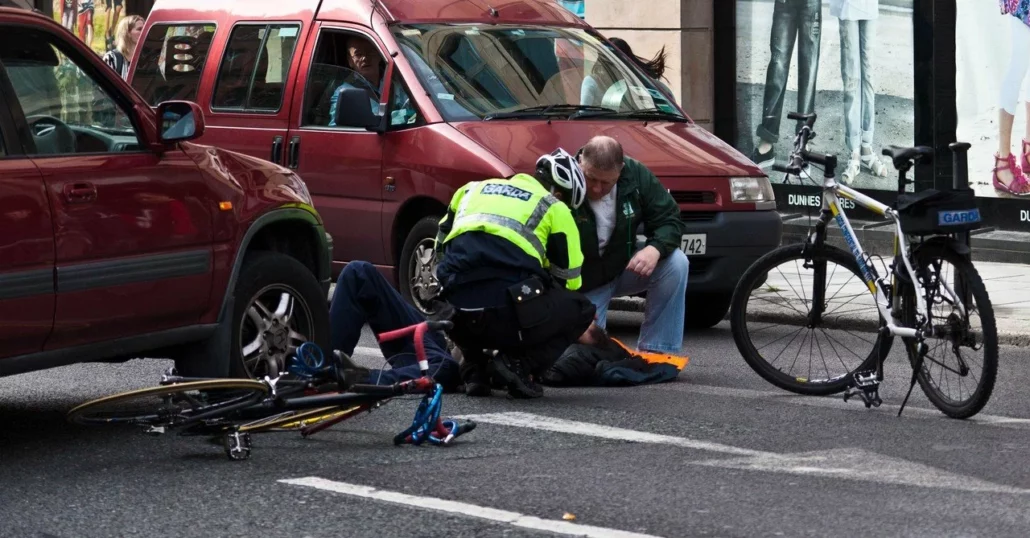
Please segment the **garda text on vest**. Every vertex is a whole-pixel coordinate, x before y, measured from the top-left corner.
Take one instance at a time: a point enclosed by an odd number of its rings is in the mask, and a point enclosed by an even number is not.
[[[532,193],[528,191],[510,185],[502,184],[488,184],[481,190],[482,194],[493,195],[498,195],[518,199],[522,201],[527,201],[532,197]]]

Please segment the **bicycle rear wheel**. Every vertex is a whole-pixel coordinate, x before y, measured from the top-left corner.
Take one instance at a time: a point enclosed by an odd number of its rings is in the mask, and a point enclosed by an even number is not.
[[[917,249],[913,257],[916,272],[923,279],[923,287],[915,288],[922,292],[926,300],[932,331],[941,338],[926,340],[927,352],[919,366],[919,353],[914,339],[903,338],[913,368],[918,368],[917,379],[921,389],[934,406],[950,417],[964,419],[975,415],[985,406],[991,395],[996,380],[998,360],[998,339],[993,308],[983,282],[974,265],[953,249],[943,244],[929,244]],[[904,318],[907,325],[914,326],[916,316],[915,299],[909,286],[905,294]],[[961,295],[964,288],[966,316],[960,315],[948,288]]]
[[[86,425],[105,424],[124,424],[173,427],[201,414],[229,408],[250,400],[257,402],[269,394],[268,386],[258,381],[248,380],[225,379],[189,382],[148,388],[108,396],[79,405],[68,412],[68,420],[74,423]]]
[[[802,395],[828,395],[846,390],[853,371],[874,369],[889,353],[893,338],[878,332],[883,322],[855,259],[841,249],[828,245],[818,247],[795,244],[781,247],[760,258],[743,275],[734,292],[730,316],[732,333],[738,349],[749,366],[764,379],[782,389]],[[817,298],[821,296],[821,316],[811,314]]]

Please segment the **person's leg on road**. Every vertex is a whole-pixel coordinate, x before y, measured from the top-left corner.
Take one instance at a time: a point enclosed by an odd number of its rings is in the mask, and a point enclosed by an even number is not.
[[[330,308],[331,338],[332,348],[348,355],[352,355],[359,340],[363,326],[367,323],[374,333],[378,334],[423,322],[425,318],[404,300],[382,275],[369,263],[360,261],[348,264],[339,276]],[[383,370],[381,378],[376,370],[370,376],[370,381],[385,384],[421,377],[415,354],[414,342],[412,337],[380,344],[380,349],[392,366],[393,370]],[[431,332],[424,341],[430,371],[438,382],[455,385],[458,378],[457,364],[447,351],[447,346],[443,336]]]
[[[642,277],[630,271],[625,271],[617,281],[617,287],[613,296],[617,297],[636,294],[646,290],[647,296],[643,322],[638,341],[637,350],[673,354],[680,353],[683,345],[685,312],[685,294],[688,283],[689,267],[689,259],[682,251],[676,250],[658,263],[650,277]]]
[[[583,293],[596,308],[596,315],[595,324],[602,329],[606,328],[607,313],[611,299],[615,296],[616,289],[619,285],[619,280],[618,278],[610,282],[597,287],[587,292]]]

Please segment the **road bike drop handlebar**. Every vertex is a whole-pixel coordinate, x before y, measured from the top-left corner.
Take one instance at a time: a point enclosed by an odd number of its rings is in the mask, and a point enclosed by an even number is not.
[[[425,351],[425,341],[426,333],[430,331],[445,331],[453,328],[453,322],[449,321],[426,321],[414,325],[391,331],[381,333],[376,337],[380,343],[396,340],[406,337],[413,334],[416,356],[421,372],[423,376],[428,376],[428,361]]]

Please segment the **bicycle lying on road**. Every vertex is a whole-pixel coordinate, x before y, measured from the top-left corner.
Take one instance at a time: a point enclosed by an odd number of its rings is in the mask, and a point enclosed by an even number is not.
[[[821,213],[804,243],[783,246],[758,259],[744,274],[734,291],[730,317],[734,340],[744,359],[755,372],[775,386],[802,395],[828,395],[844,392],[844,399],[859,395],[867,407],[881,405],[879,387],[884,378],[884,363],[896,335],[902,338],[913,373],[899,417],[917,381],[931,403],[951,418],[968,418],[979,412],[988,402],[996,380],[998,345],[994,312],[984,284],[969,257],[969,248],[954,236],[979,227],[979,214],[972,191],[925,191],[905,194],[906,174],[916,163],[932,163],[933,149],[926,147],[887,147],[882,154],[890,156],[899,173],[898,202],[893,208],[835,181],[836,156],[814,154],[808,149],[817,115],[788,114],[791,119],[804,122],[796,137],[788,165],[773,168],[802,180],[815,163],[823,168]],[[873,257],[865,253],[841,205],[841,196],[884,217],[894,230],[894,258],[888,267],[880,257],[881,274]],[[851,253],[826,243],[827,225],[834,219]],[[951,151],[965,151],[969,144],[952,144]],[[808,373],[794,372],[808,364]],[[955,381],[943,376],[957,373]]]
[[[67,419],[76,424],[122,424],[143,426],[146,433],[161,434],[175,430],[181,435],[220,436],[226,455],[234,461],[249,458],[251,450],[251,433],[298,431],[307,437],[366,411],[374,410],[394,397],[406,395],[423,395],[411,426],[394,437],[394,443],[449,445],[457,437],[473,430],[476,423],[440,418],[443,389],[429,375],[423,340],[429,331],[448,330],[454,325],[449,321],[429,321],[377,335],[380,342],[392,341],[413,335],[416,355],[423,377],[390,385],[355,384],[339,360],[327,363],[320,349],[312,343],[303,344],[292,357],[288,370],[273,379],[266,376],[263,380],[187,378],[165,373],[159,386],[112,395],[82,404],[69,411]]]

